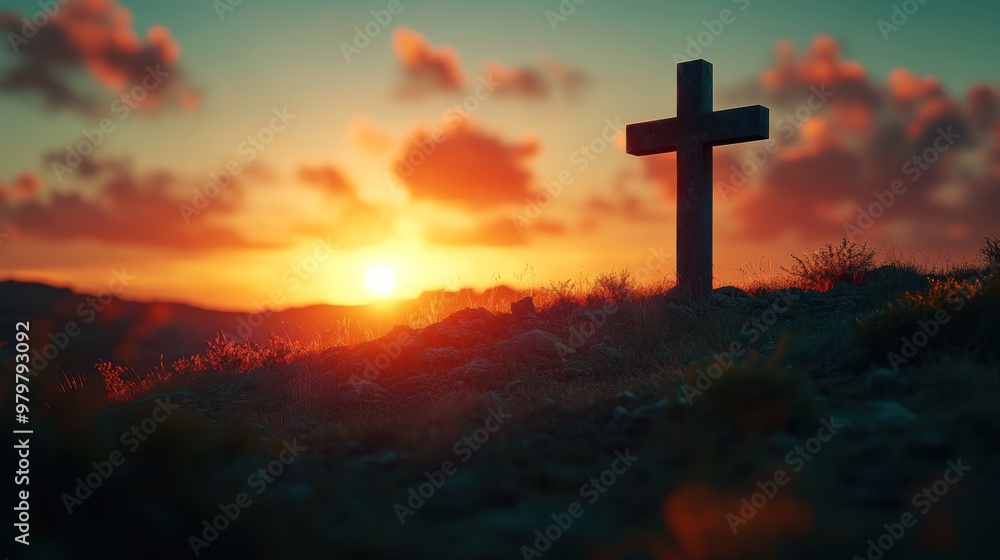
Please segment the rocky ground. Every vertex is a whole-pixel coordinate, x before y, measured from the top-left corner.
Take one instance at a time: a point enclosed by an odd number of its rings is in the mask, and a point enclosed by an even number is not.
[[[380,339],[340,348],[306,348],[279,341],[261,348],[219,340],[212,350],[130,385],[121,368],[105,367],[109,405],[99,391],[50,392],[35,463],[46,488],[38,506],[34,549],[54,558],[101,554],[114,558],[403,558],[963,558],[991,558],[994,508],[1000,495],[999,407],[1000,291],[998,279],[936,278],[887,267],[873,271],[863,285],[838,284],[824,293],[790,288],[751,295],[735,287],[721,288],[706,302],[693,302],[673,293],[554,302],[539,310],[530,298],[511,303],[508,313],[469,308],[421,329],[399,326]]]

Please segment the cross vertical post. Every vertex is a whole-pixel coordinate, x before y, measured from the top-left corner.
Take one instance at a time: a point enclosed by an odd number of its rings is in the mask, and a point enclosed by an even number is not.
[[[713,78],[712,65],[704,60],[695,60],[677,65],[677,117],[626,125],[626,153],[639,156],[677,151],[677,287],[693,296],[704,299],[712,293],[712,229],[713,147],[717,146],[765,139],[769,138],[769,110],[759,105],[713,112]]]

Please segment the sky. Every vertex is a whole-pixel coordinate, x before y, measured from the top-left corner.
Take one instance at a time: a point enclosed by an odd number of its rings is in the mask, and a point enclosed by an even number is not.
[[[568,0],[477,2],[414,0],[355,2],[224,0],[180,4],[101,0],[64,0],[49,17],[35,0],[5,0],[0,10],[4,43],[0,50],[0,278],[40,281],[90,292],[119,287],[123,269],[131,279],[119,294],[126,299],[183,301],[217,309],[366,303],[379,298],[412,298],[424,290],[545,285],[626,268],[642,281],[674,279],[676,163],[673,153],[637,158],[624,153],[624,124],[676,116],[676,62],[702,57],[714,65],[715,110],[761,103],[770,108],[772,140],[715,148],[714,223],[715,281],[718,286],[780,271],[792,256],[846,238],[919,262],[941,264],[973,259],[983,237],[1000,235],[995,213],[1000,206],[1000,37],[994,30],[1000,7],[994,2],[725,0],[705,2]]]

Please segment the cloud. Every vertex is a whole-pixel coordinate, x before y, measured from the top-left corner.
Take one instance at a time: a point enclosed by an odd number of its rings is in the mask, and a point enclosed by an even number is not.
[[[4,202],[9,203],[22,202],[36,196],[40,188],[41,182],[40,178],[33,173],[25,172],[16,177],[13,182],[9,183],[0,182],[0,208]]]
[[[457,51],[451,46],[438,47],[432,44],[421,34],[406,27],[398,27],[393,32],[392,41],[394,52],[404,71],[404,82],[397,93],[404,97],[420,97],[433,92],[456,92],[462,90],[467,80],[461,68]]]
[[[437,226],[430,229],[427,235],[429,241],[438,245],[453,246],[516,246],[526,244],[527,238],[518,231],[510,219],[501,218],[484,224],[479,225],[471,229],[457,229]]]
[[[849,235],[845,224],[871,223],[856,240],[919,246],[945,251],[960,251],[989,232],[998,232],[994,213],[1000,198],[997,162],[1000,123],[996,85],[974,84],[962,97],[950,94],[935,76],[919,76],[904,68],[894,69],[882,83],[872,79],[862,64],[841,59],[839,44],[830,37],[819,36],[799,55],[789,42],[778,43],[774,65],[760,72],[755,92],[748,92],[747,100],[771,105],[772,125],[771,140],[715,151],[716,194],[727,189],[733,223],[726,224],[748,239],[769,240],[791,235],[821,243]],[[644,158],[648,175],[665,185],[673,182],[675,171],[663,160]],[[825,104],[809,106],[809,98],[820,87],[833,93]],[[903,194],[893,196],[891,204],[880,203],[894,183],[906,189]],[[734,189],[740,169],[746,170],[747,184]],[[877,216],[869,223],[858,210],[868,213],[875,203]],[[780,118],[791,126],[774,129]]]
[[[178,208],[181,203],[190,203],[190,199],[175,194],[181,181],[169,172],[153,172],[141,176],[134,173],[128,163],[114,161],[105,163],[95,163],[90,177],[96,184],[83,186],[70,193],[54,192],[42,199],[38,179],[23,175],[11,185],[0,185],[0,224],[22,234],[44,240],[59,242],[88,239],[112,245],[126,245],[192,252],[226,249],[271,247],[275,245],[249,240],[231,229],[210,223],[210,217],[232,213],[237,207],[239,186],[231,183],[224,192],[235,194],[211,201],[197,218],[185,225]],[[92,191],[92,196],[81,195],[82,191]]]
[[[335,196],[340,196],[350,198],[356,198],[355,192],[342,171],[335,167],[329,165],[318,167],[304,167],[300,169],[300,178],[303,182],[320,188],[326,193]]]
[[[116,94],[125,94],[137,86],[147,93],[126,99],[130,109],[153,111],[170,104],[192,107],[198,104],[198,96],[187,88],[183,74],[179,66],[180,46],[164,26],[149,27],[144,42],[134,31],[131,11],[113,0],[89,0],[66,3],[60,7],[45,25],[37,26],[30,21],[30,17],[10,12],[0,14],[0,28],[14,54],[14,63],[0,78],[0,91],[38,93],[47,107],[53,109],[70,109],[89,114],[99,111],[99,98],[78,83],[78,76],[86,75],[106,90]]]
[[[300,168],[299,177],[302,182],[328,195],[329,207],[323,209],[330,217],[328,221],[300,226],[298,229],[300,233],[332,239],[342,249],[349,250],[377,244],[392,237],[394,230],[394,213],[390,207],[382,205],[374,205],[361,200],[357,195],[354,186],[340,169],[331,165],[324,165],[313,167],[305,166]]]
[[[499,84],[496,88],[496,94],[518,96],[528,99],[542,100],[549,97],[557,91],[563,91],[570,99],[575,99],[583,86],[589,83],[589,78],[580,70],[571,68],[562,62],[549,58],[540,66],[526,66],[518,68],[510,68],[497,61],[487,61],[484,65],[483,73],[491,81]]]
[[[354,119],[351,128],[351,135],[355,144],[372,154],[379,155],[383,154],[389,150],[392,144],[392,138],[389,134],[378,129],[367,116],[360,116]]]
[[[394,30],[392,39],[394,51],[404,73],[404,81],[397,91],[398,96],[406,98],[418,98],[434,93],[461,93],[465,91],[468,80],[460,65],[458,53],[453,46],[435,46],[419,33],[406,27],[399,27]],[[575,98],[582,87],[590,82],[585,73],[549,57],[539,66],[510,67],[494,60],[484,62],[482,75],[495,85],[496,94],[538,100],[549,98],[555,89],[564,91],[568,97]]]
[[[422,128],[415,130],[404,143],[392,170],[406,185],[414,199],[432,201],[467,210],[480,211],[510,204],[524,204],[525,197],[530,196],[534,177],[525,164],[540,151],[537,140],[527,139],[517,143],[507,143],[501,138],[483,131],[470,120],[466,119],[430,132]]]
[[[569,99],[574,99],[578,96],[579,90],[591,82],[589,76],[580,69],[572,68],[566,64],[552,58],[548,58],[545,64],[548,73],[555,85],[564,91]]]
[[[534,98],[539,98],[548,96],[550,92],[549,85],[541,72],[535,69],[529,68],[511,69],[495,61],[487,61],[484,66],[484,74],[488,79],[496,84],[496,93],[500,94],[519,95]]]

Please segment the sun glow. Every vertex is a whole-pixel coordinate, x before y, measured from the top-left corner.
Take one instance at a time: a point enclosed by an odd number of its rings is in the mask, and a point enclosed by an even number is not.
[[[396,273],[394,269],[387,265],[383,264],[374,264],[367,268],[364,277],[364,284],[367,289],[373,296],[380,297],[388,297],[394,293],[396,286]]]

